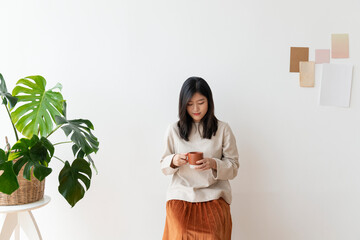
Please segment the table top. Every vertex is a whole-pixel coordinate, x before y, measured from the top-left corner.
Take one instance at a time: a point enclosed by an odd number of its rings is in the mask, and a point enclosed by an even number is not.
[[[0,206],[0,213],[8,213],[24,211],[28,211],[42,207],[49,203],[51,199],[49,196],[45,195],[44,198],[36,202],[20,205],[4,206]]]

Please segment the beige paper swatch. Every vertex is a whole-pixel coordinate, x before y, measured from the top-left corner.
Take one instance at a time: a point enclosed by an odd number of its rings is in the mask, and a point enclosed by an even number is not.
[[[331,35],[332,41],[332,50],[331,48],[332,54],[332,58],[349,58],[349,35],[347,34],[333,34]]]
[[[299,65],[300,75],[299,73],[300,79],[300,86],[303,87],[314,87],[315,77],[315,62],[313,61],[300,61]]]
[[[290,54],[290,72],[299,72],[299,62],[302,61],[308,61],[309,52],[309,48],[307,47],[291,47]]]

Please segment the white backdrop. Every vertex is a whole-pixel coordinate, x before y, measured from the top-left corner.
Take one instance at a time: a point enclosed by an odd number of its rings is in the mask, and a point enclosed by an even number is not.
[[[34,212],[44,238],[54,240],[79,239],[161,239],[165,217],[165,195],[170,179],[160,173],[159,162],[163,147],[163,138],[167,125],[177,120],[178,95],[183,81],[190,76],[200,76],[207,80],[213,91],[217,118],[229,123],[237,138],[241,165],[238,177],[231,182],[233,189],[233,239],[256,240],[360,240],[360,152],[360,86],[359,82],[360,42],[359,0],[327,1],[293,1],[283,0],[265,1],[195,0],[170,1],[166,0],[60,1],[0,1],[0,69],[11,90],[20,77],[39,74],[48,80],[48,89],[60,81],[63,85],[63,95],[68,100],[68,117],[90,119],[96,127],[95,135],[100,139],[101,148],[95,158],[100,174],[94,175],[91,187],[83,199],[72,210],[57,191],[57,175],[62,166],[55,158],[51,164],[54,173],[47,179],[46,194],[53,198],[49,205]],[[298,74],[289,72],[289,54],[291,46],[310,46],[310,60],[314,60],[314,48],[331,48],[330,37],[332,33],[350,33],[350,59],[334,61],[355,64],[350,108],[323,107],[318,105],[320,81],[316,81],[315,88],[299,88]],[[8,135],[13,143],[14,139],[5,111],[0,107],[0,136]],[[65,148],[60,148],[56,154],[70,160],[73,155]],[[51,141],[63,139],[60,131]],[[4,146],[4,140],[0,138],[0,147]]]

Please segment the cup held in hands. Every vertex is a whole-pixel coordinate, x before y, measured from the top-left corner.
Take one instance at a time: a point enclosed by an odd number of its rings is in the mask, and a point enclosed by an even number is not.
[[[195,163],[199,160],[203,159],[203,152],[189,152],[187,156],[188,162],[190,166],[190,168],[195,168],[196,165],[200,165],[199,164]]]

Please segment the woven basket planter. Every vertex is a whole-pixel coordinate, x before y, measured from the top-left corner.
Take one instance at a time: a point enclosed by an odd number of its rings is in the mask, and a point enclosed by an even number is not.
[[[4,194],[5,193],[0,193],[0,206],[18,205],[30,203],[38,201],[42,199],[44,195],[45,181],[45,179],[41,182],[33,176],[32,172],[31,175],[31,181],[27,180],[28,179],[23,178],[23,174],[24,166],[20,171],[17,177],[20,187],[14,192],[10,195]]]

